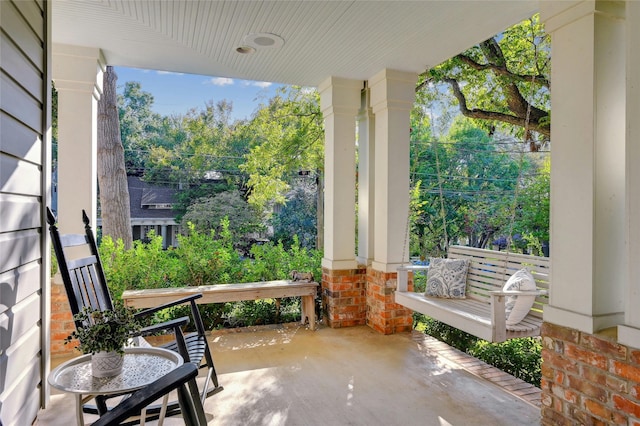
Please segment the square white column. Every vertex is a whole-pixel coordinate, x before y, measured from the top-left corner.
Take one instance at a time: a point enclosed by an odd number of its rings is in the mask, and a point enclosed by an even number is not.
[[[332,77],[319,86],[321,101],[321,110],[324,116],[325,126],[325,191],[324,202],[325,212],[324,235],[324,256],[321,266],[334,270],[356,269],[357,265],[355,258],[355,181],[356,168],[355,153],[356,118],[360,104],[360,95],[364,82]]]
[[[357,260],[360,265],[369,265],[373,259],[374,255],[375,194],[375,119],[370,107],[370,89],[366,88],[362,93],[361,100],[361,107],[358,117],[358,202],[358,239]]]
[[[97,103],[102,92],[102,74],[105,69],[105,61],[99,49],[65,45],[53,45],[53,77],[58,96],[58,216],[60,229],[65,233],[84,233],[81,211],[86,210],[94,228],[96,223],[97,193]]]
[[[625,41],[624,2],[541,2],[546,31],[551,34],[553,50],[552,83],[552,112],[551,221],[552,283],[549,305],[544,308],[544,320],[590,333],[622,323],[627,275],[625,216]]]
[[[640,49],[640,2],[632,1],[626,3],[626,25],[627,29],[626,48],[627,59],[626,116],[626,174],[627,178],[626,185],[627,214],[626,219],[628,242],[628,253],[629,263],[624,325],[618,326],[618,339],[620,343],[635,347],[640,347],[640,291],[640,228],[640,166],[640,111]]]
[[[415,100],[415,87],[418,74],[385,69],[369,80],[371,95],[370,103],[375,117],[375,190],[374,259],[371,266],[376,270],[386,272],[395,272],[396,268],[409,259],[408,244],[409,184],[409,170],[410,112]]]

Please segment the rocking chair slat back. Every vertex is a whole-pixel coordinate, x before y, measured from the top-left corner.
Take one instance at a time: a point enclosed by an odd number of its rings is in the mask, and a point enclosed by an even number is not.
[[[48,208],[47,217],[54,250],[59,266],[71,310],[74,315],[86,307],[102,310],[113,309],[113,304],[98,251],[97,245],[87,214],[83,211],[85,234],[60,234],[56,224],[56,218]],[[165,345],[166,348],[179,352],[185,361],[207,369],[207,377],[201,392],[202,400],[224,389],[219,384],[210,349],[207,340],[203,323],[195,301],[203,295],[193,294],[137,313],[136,317],[140,318],[151,315],[160,310],[183,304],[190,304],[190,318],[186,317],[148,327],[157,332],[169,330],[176,336],[175,340]],[[180,327],[192,320],[196,328],[195,332],[184,335]],[[104,411],[105,406],[98,403],[98,411]],[[76,320],[76,327],[82,325]]]

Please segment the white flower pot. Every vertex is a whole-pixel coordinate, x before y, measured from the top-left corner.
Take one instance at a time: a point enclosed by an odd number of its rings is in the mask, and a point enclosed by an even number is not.
[[[110,352],[99,352],[91,356],[92,375],[95,377],[107,377],[119,375],[122,371],[124,356],[114,351]]]

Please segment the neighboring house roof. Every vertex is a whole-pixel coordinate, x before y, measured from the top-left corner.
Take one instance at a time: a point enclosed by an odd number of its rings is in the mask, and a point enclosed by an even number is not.
[[[175,220],[176,212],[171,208],[176,202],[177,189],[169,188],[150,184],[134,176],[127,176],[130,201],[130,212],[132,225],[153,224],[176,224]]]

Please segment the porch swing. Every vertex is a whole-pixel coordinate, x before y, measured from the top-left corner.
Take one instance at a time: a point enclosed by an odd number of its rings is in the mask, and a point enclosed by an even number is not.
[[[520,254],[510,252],[511,238],[507,238],[507,246],[505,252],[456,245],[448,246],[448,238],[446,234],[446,217],[444,211],[444,201],[438,157],[436,148],[436,171],[439,188],[440,207],[444,228],[447,259],[466,261],[467,265],[464,287],[463,298],[440,297],[409,291],[409,274],[418,271],[429,271],[429,265],[404,265],[397,268],[397,288],[395,292],[395,303],[423,314],[489,342],[502,342],[508,339],[521,337],[540,336],[543,306],[548,302],[548,291],[550,284],[550,259],[546,257]],[[510,279],[518,281],[522,277],[521,269],[526,269],[530,274],[530,290],[504,290],[505,285]],[[514,222],[518,187],[521,175],[522,158],[512,206],[509,236]],[[518,321],[513,316],[516,306],[519,312],[514,316],[523,317]],[[409,230],[409,214],[407,220],[406,237]]]

